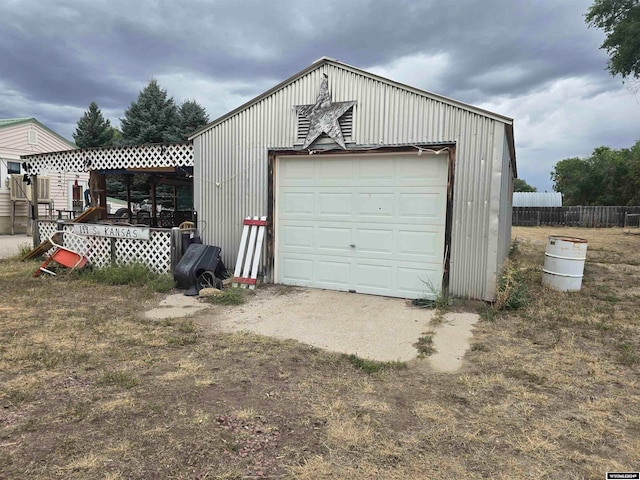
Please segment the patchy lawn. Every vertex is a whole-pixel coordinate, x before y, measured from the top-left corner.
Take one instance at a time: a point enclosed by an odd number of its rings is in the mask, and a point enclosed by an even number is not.
[[[422,358],[408,364],[407,368],[363,369],[349,357],[328,353],[291,341],[281,341],[249,334],[208,334],[190,320],[150,321],[140,314],[162,297],[143,287],[105,286],[70,277],[30,278],[37,264],[0,260],[0,479],[80,479],[347,478],[351,479],[394,478],[604,478],[605,471],[639,471],[640,461],[640,237],[619,230],[516,228],[512,229],[519,242],[513,259],[529,287],[530,302],[521,309],[489,315],[476,326],[473,343],[462,370],[455,374],[433,373]],[[569,294],[543,290],[540,284],[546,239],[549,234],[579,236],[588,239],[588,255],[582,292]]]

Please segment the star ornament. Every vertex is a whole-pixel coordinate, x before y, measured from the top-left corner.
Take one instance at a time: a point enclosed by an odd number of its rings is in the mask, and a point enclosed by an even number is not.
[[[342,132],[339,123],[339,118],[358,102],[354,101],[340,102],[332,103],[330,94],[328,88],[328,76],[324,74],[319,93],[315,104],[295,106],[297,113],[302,115],[308,118],[310,123],[309,129],[302,148],[308,148],[318,137],[324,133],[330,137],[345,150],[346,148]]]

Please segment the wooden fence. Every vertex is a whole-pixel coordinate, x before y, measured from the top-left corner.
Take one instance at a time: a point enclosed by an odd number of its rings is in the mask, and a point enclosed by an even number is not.
[[[640,227],[640,206],[570,206],[566,207],[512,207],[512,225],[517,226],[559,226],[597,228],[604,227]]]

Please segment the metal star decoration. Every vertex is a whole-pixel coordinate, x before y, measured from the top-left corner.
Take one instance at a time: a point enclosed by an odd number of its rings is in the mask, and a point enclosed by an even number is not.
[[[328,76],[324,74],[317,100],[315,104],[295,106],[297,112],[308,118],[310,123],[309,129],[302,148],[308,148],[322,133],[326,134],[345,150],[346,148],[341,128],[338,119],[358,102],[354,101],[340,102],[332,103],[330,94],[328,88]]]

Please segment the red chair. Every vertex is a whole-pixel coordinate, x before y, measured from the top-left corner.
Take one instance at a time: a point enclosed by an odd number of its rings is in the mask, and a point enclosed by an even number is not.
[[[81,269],[88,263],[88,258],[75,251],[56,243],[55,240],[58,234],[62,234],[65,232],[56,232],[48,239],[55,249],[53,253],[48,257],[34,274],[33,276],[37,277],[43,273],[43,272],[54,276],[57,274],[46,267],[53,261],[65,267],[70,268],[71,271],[77,268]]]

